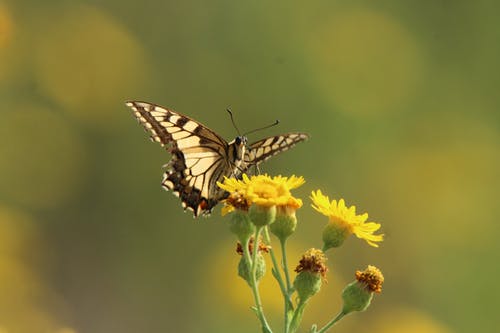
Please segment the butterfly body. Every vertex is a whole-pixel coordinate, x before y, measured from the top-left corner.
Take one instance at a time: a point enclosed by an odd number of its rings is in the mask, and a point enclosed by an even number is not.
[[[239,169],[244,161],[244,157],[246,152],[247,140],[246,136],[238,136],[232,141],[228,143],[228,157],[229,157],[228,161],[233,161],[232,163],[235,168],[234,173]]]
[[[201,214],[209,214],[213,207],[221,200],[226,198],[228,194],[217,186],[217,181],[223,181],[224,177],[239,177],[251,167],[255,166],[274,155],[291,147],[297,143],[305,140],[309,137],[303,133],[290,133],[263,139],[249,145],[245,136],[238,136],[229,143],[207,127],[189,117],[155,104],[137,101],[130,101],[125,104],[133,109],[135,116],[138,120],[150,134],[152,140],[166,147],[173,157],[166,167],[166,171],[163,178],[162,185],[165,189],[170,190],[181,199],[184,209],[189,209],[193,211],[195,217]]]

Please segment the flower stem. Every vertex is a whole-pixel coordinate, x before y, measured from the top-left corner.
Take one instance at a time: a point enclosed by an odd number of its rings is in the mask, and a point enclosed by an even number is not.
[[[286,240],[280,240],[282,256],[282,260],[283,270],[285,275],[286,281],[287,291],[290,292],[291,288],[291,282],[289,274],[288,266],[287,262],[286,249]]]
[[[272,247],[269,250],[273,265],[273,275],[276,279],[277,280],[280,287],[282,293],[285,298],[289,299],[289,296],[284,282],[281,276],[279,269],[278,260],[277,262],[276,256]],[[266,244],[270,245],[271,241],[269,233],[267,227],[265,227],[263,233]]]
[[[296,332],[300,325],[305,308],[307,304],[307,301],[303,301],[301,300],[297,306],[297,307],[294,312],[292,319],[289,326],[290,326],[290,332],[292,333]]]
[[[273,333],[267,321],[263,311],[263,308],[258,288],[258,284],[256,280],[256,270],[257,266],[256,261],[257,255],[259,248],[259,237],[261,233],[262,227],[259,227],[255,229],[254,242],[252,255],[252,259],[250,261],[250,255],[247,243],[244,248],[244,253],[245,257],[251,264],[251,271],[250,284],[254,298],[255,304],[255,310],[258,317],[261,323],[263,333]]]
[[[335,324],[347,314],[342,311],[334,318],[318,331],[316,332],[319,333],[324,333],[326,332]]]
[[[293,310],[293,304],[290,298],[290,284],[288,279],[285,287],[285,282],[284,282],[280,272],[278,262],[272,246],[269,250],[273,265],[273,275],[278,282],[284,299],[284,329],[285,333],[289,332],[290,321],[291,317],[291,313]],[[263,233],[266,244],[270,245],[271,241],[268,229],[266,226]],[[288,274],[286,265],[284,265],[285,276],[288,278]],[[284,257],[284,248],[282,245],[282,254]]]

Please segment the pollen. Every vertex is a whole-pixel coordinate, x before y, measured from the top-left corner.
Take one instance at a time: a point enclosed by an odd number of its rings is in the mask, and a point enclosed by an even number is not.
[[[268,253],[271,248],[271,246],[264,244],[259,238],[259,242],[258,251],[260,253]],[[243,246],[240,242],[237,242],[236,251],[239,255],[244,255]],[[250,254],[253,254],[254,244],[254,239],[255,238],[251,237],[248,246]]]
[[[384,281],[384,277],[379,269],[374,266],[370,265],[363,271],[356,271],[355,275],[358,282],[364,284],[369,291],[379,293],[382,291],[382,285]]]
[[[326,266],[326,261],[327,259],[324,253],[320,249],[311,248],[305,252],[299,262],[299,265],[295,268],[295,272],[299,273],[304,271],[308,271],[314,273],[320,274],[322,278],[326,281],[326,274],[328,270]]]
[[[225,200],[226,204],[230,205],[237,209],[245,211],[248,211],[250,205],[248,201],[242,193],[236,191],[236,192],[231,193],[229,197]]]

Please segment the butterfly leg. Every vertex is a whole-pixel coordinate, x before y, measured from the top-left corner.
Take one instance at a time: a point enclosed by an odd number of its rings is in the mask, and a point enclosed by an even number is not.
[[[259,175],[261,174],[261,170],[258,163],[255,163],[254,166],[254,170],[255,174]]]
[[[235,166],[235,167],[232,172],[232,176],[235,178],[241,178],[241,174],[243,174],[245,170],[238,166]],[[236,172],[237,171],[239,172]]]

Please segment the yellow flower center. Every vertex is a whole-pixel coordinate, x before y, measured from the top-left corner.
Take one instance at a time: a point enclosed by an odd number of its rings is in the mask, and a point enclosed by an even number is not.
[[[264,180],[253,183],[249,188],[249,194],[257,197],[265,199],[275,198],[285,193],[285,189],[281,186],[277,186],[275,182]]]
[[[334,224],[340,228],[345,230],[350,234],[352,234],[354,231],[354,226],[347,221],[342,218],[338,216],[332,215],[330,215],[329,218],[329,222]]]

